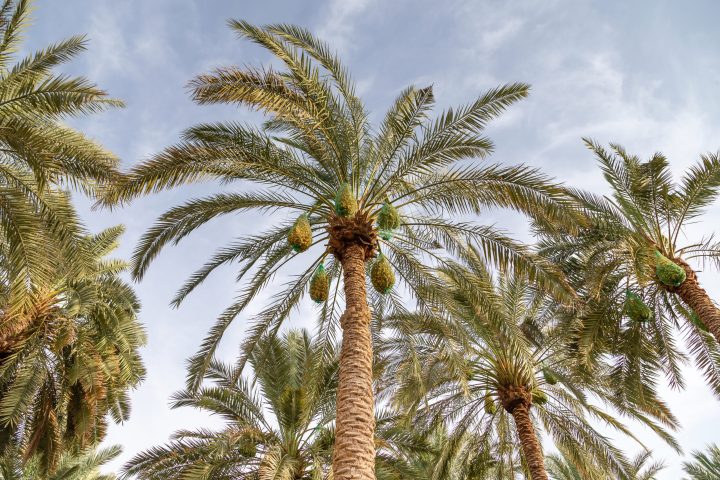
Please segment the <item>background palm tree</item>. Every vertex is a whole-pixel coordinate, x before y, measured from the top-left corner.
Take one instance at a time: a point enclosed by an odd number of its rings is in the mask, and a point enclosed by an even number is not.
[[[527,167],[477,166],[468,160],[488,156],[493,144],[481,133],[488,122],[529,92],[525,84],[511,84],[489,91],[467,106],[445,111],[435,121],[428,118],[434,100],[431,88],[408,88],[402,92],[377,129],[372,129],[348,74],[330,48],[302,29],[282,24],[259,28],[239,20],[229,23],[237,33],[267,49],[281,61],[285,70],[225,67],[191,81],[193,97],[200,104],[228,103],[248,106],[268,115],[261,129],[232,122],[200,125],[186,131],[182,142],[134,168],[105,200],[110,204],[200,180],[218,180],[224,183],[244,181],[253,190],[233,191],[191,201],[167,211],[143,237],[135,252],[133,274],[139,279],[164,246],[175,243],[219,215],[249,211],[290,213],[293,217],[268,231],[253,233],[222,249],[184,285],[173,302],[177,305],[217,267],[234,261],[240,264],[238,279],[246,282],[237,300],[223,313],[191,362],[188,387],[197,389],[226,328],[284,266],[294,265],[300,271],[256,318],[249,330],[240,365],[263,334],[276,331],[311,286],[311,298],[323,304],[321,329],[332,340],[338,322],[343,331],[334,469],[336,478],[374,478],[372,352],[366,271],[371,265],[374,288],[387,294],[398,274],[401,284],[415,295],[434,281],[426,262],[442,262],[439,252],[457,252],[467,241],[480,246],[488,259],[504,265],[514,260],[518,268],[540,271],[527,250],[495,229],[450,219],[490,207],[506,207],[529,213],[541,223],[571,222],[564,206],[564,191],[538,172]],[[292,254],[309,249],[315,253],[311,258]],[[399,298],[391,295],[387,301],[400,304]]]
[[[592,421],[599,420],[625,434],[633,436],[626,427],[603,409],[590,402],[591,397],[610,404],[608,388],[599,372],[590,379],[575,370],[573,356],[565,353],[563,341],[565,334],[557,325],[558,304],[519,275],[504,274],[495,281],[477,253],[467,255],[467,265],[451,264],[440,269],[448,294],[454,298],[454,304],[446,304],[447,318],[410,313],[390,319],[406,334],[386,343],[382,353],[390,359],[386,373],[393,400],[405,408],[415,425],[433,426],[439,419],[448,419],[454,426],[452,437],[465,435],[468,431],[476,435],[475,449],[482,452],[494,447],[491,458],[511,466],[519,444],[522,449],[524,465],[533,480],[547,478],[540,440],[540,428],[577,462],[585,459],[617,477],[627,478],[628,465],[623,455],[608,439],[593,428]],[[625,407],[621,413],[643,420],[648,420],[641,414]],[[672,438],[664,434],[665,438],[677,448]]]
[[[123,227],[115,227],[79,240],[84,254],[95,259],[94,270],[88,271],[87,265],[65,264],[54,285],[33,295],[32,309],[26,311],[22,329],[12,336],[3,338],[0,346],[0,450],[19,449],[24,459],[35,458],[38,465],[51,472],[57,469],[63,451],[85,447],[101,441],[105,435],[108,413],[117,423],[126,420],[130,412],[129,391],[140,383],[145,372],[138,349],[145,344],[145,333],[137,318],[139,303],[131,287],[119,277],[128,266],[124,262],[105,257],[116,248]]]
[[[712,444],[707,447],[705,452],[696,451],[692,453],[693,461],[683,463],[685,473],[689,475],[688,480],[720,480],[720,449],[716,444]]]
[[[707,206],[716,200],[720,189],[720,160],[717,155],[707,155],[689,169],[678,183],[673,182],[669,161],[659,152],[645,163],[616,144],[609,151],[587,139],[586,144],[594,153],[611,190],[611,196],[602,197],[579,191],[573,192],[579,207],[590,219],[587,228],[582,228],[575,234],[546,234],[541,245],[542,253],[562,266],[586,302],[586,308],[579,316],[569,319],[576,334],[571,343],[583,364],[592,365],[593,360],[610,352],[616,356],[614,377],[618,379],[617,395],[620,401],[656,406],[659,414],[666,410],[657,400],[653,386],[660,372],[664,372],[673,386],[680,387],[684,385],[680,367],[685,357],[677,345],[674,329],[680,328],[687,342],[687,349],[716,395],[720,396],[720,334],[719,311],[697,280],[697,272],[687,263],[697,259],[704,265],[719,265],[720,246],[712,236],[694,239],[686,229],[690,224],[698,221]]]
[[[83,453],[69,452],[62,455],[56,472],[50,475],[45,474],[38,458],[34,458],[27,462],[23,462],[20,455],[6,454],[0,458],[0,480],[114,480],[118,479],[114,474],[103,474],[99,471],[104,465],[118,457],[123,450],[118,446],[114,446],[102,449],[91,448]]]
[[[140,453],[131,460],[125,470],[125,475],[149,480],[160,479],[211,479],[224,480],[273,478],[279,480],[324,479],[329,469],[333,435],[334,404],[337,379],[337,359],[328,355],[323,344],[312,341],[306,331],[291,331],[283,335],[263,338],[249,358],[253,373],[252,381],[240,377],[235,367],[214,362],[205,377],[214,384],[203,387],[196,392],[184,391],[174,395],[173,408],[191,406],[222,417],[227,423],[219,432],[203,429],[193,431],[179,430],[168,444]]]
[[[34,290],[49,286],[55,279],[54,270],[62,264],[64,256],[72,252],[77,253],[74,242],[83,232],[67,197],[58,188],[71,188],[94,195],[117,176],[117,158],[80,132],[65,125],[62,120],[118,106],[122,103],[108,98],[106,93],[82,77],[74,77],[53,73],[55,67],[72,59],[85,48],[85,38],[77,36],[49,46],[13,63],[17,51],[21,49],[22,35],[27,25],[31,2],[27,0],[3,0],[0,10],[0,185],[0,261],[5,272],[0,293],[3,311],[0,317],[0,334],[12,326],[16,310],[26,307]]]

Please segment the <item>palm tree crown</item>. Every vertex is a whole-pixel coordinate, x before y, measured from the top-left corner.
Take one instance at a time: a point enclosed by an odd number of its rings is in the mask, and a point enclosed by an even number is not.
[[[171,443],[141,453],[130,461],[125,473],[145,480],[164,479],[239,479],[274,478],[281,480],[322,479],[326,477],[332,445],[334,410],[334,397],[337,379],[337,361],[332,354],[329,358],[321,342],[312,342],[305,331],[291,331],[285,335],[263,338],[249,360],[254,376],[252,381],[242,378],[234,367],[214,362],[206,378],[214,383],[195,392],[183,391],[174,396],[173,407],[194,407],[222,417],[227,425],[219,431],[204,429],[194,431],[178,430]]]
[[[118,423],[127,419],[130,411],[129,391],[140,383],[146,373],[138,350],[146,341],[145,333],[137,318],[139,303],[131,287],[119,277],[128,266],[124,262],[106,257],[116,246],[123,227],[114,227],[96,235],[83,238],[80,247],[86,255],[96,258],[92,272],[85,265],[65,264],[54,285],[33,295],[32,308],[16,319],[14,335],[0,337],[0,449],[21,449],[24,458],[36,457],[40,465],[48,471],[55,471],[63,451],[95,444],[104,438],[109,415]]]
[[[575,349],[581,353],[581,361],[589,365],[597,358],[609,352],[616,357],[615,376],[618,380],[618,395],[626,401],[658,405],[653,387],[659,372],[664,372],[674,387],[684,385],[680,367],[686,355],[678,348],[674,332],[679,327],[687,341],[687,349],[716,395],[720,396],[720,348],[716,339],[720,337],[720,311],[699,284],[696,273],[687,262],[697,260],[717,266],[720,258],[720,245],[712,238],[688,239],[687,226],[698,220],[705,210],[720,195],[720,156],[707,155],[689,169],[678,184],[673,181],[668,160],[659,152],[645,163],[615,144],[610,151],[587,139],[586,144],[595,154],[611,191],[610,196],[602,197],[579,191],[573,192],[579,207],[590,219],[587,227],[571,235],[545,234],[541,247],[542,253],[562,266],[587,303],[587,309],[572,323],[576,333]]]
[[[118,445],[101,449],[94,448],[88,449],[82,453],[72,452],[67,452],[62,455],[55,473],[47,475],[42,468],[40,458],[34,457],[28,462],[22,462],[20,455],[15,452],[6,455],[0,458],[0,480],[118,480],[114,474],[103,474],[99,471],[105,464],[115,459],[121,454],[122,450]]]
[[[243,309],[283,266],[295,260],[294,250],[318,246],[315,259],[304,263],[303,270],[256,319],[249,338],[256,339],[284,319],[302,297],[318,266],[325,262],[332,289],[326,309],[337,309],[339,264],[327,253],[340,253],[342,243],[356,238],[367,247],[367,258],[380,251],[413,292],[421,284],[431,281],[420,254],[432,255],[439,245],[453,252],[467,239],[479,243],[490,258],[505,263],[523,248],[494,229],[442,218],[469,213],[496,206],[560,216],[561,190],[536,171],[525,167],[477,166],[457,162],[474,157],[484,158],[492,149],[492,142],[481,134],[484,126],[511,104],[527,95],[528,86],[516,83],[490,91],[468,106],[446,111],[433,121],[427,118],[434,101],[431,88],[409,88],[402,92],[377,131],[372,130],[346,71],[325,45],[300,28],[282,25],[260,28],[235,20],[230,25],[240,34],[267,48],[282,60],[289,71],[224,68],[191,81],[194,99],[200,103],[236,103],[257,109],[270,116],[261,129],[236,123],[206,124],[187,129],[182,143],[133,168],[107,201],[125,201],[137,196],[204,179],[234,182],[245,180],[258,187],[257,191],[225,193],[191,201],[165,213],[143,238],[134,255],[134,275],[140,278],[164,245],[178,241],[216,216],[252,210],[293,212],[298,217],[271,229],[239,240],[220,251],[185,284],[173,301],[177,305],[218,266],[235,261],[241,263],[239,281],[254,272],[241,294],[213,328],[193,366],[192,375],[198,379],[228,323]],[[293,245],[287,241],[298,218],[308,222],[312,231],[310,245]],[[377,232],[379,218],[389,207],[400,213],[401,222],[394,231]],[[345,195],[351,204],[344,214],[335,198]]]
[[[79,35],[49,46],[13,63],[16,52],[21,49],[22,35],[27,25],[31,1],[25,0],[4,0],[0,6],[0,183],[0,257],[7,276],[3,277],[3,314],[0,320],[0,332],[12,319],[12,315],[19,307],[28,306],[29,296],[35,289],[53,283],[54,269],[62,263],[62,257],[74,250],[74,242],[83,232],[68,199],[57,187],[78,189],[86,193],[95,194],[118,176],[117,159],[99,145],[79,132],[65,125],[62,120],[119,106],[121,102],[107,98],[107,94],[84,78],[53,73],[55,67],[68,61],[84,50],[86,41]]]
[[[510,476],[517,466],[518,445],[522,447],[524,461],[533,479],[546,478],[539,439],[540,428],[575,460],[584,459],[621,478],[627,478],[628,464],[621,452],[603,435],[592,426],[594,420],[601,420],[613,428],[632,437],[632,433],[603,408],[592,403],[591,398],[616,407],[624,414],[645,421],[645,415],[627,406],[614,404],[607,384],[599,370],[592,379],[578,373],[572,356],[565,351],[565,332],[558,325],[557,316],[564,308],[521,276],[506,273],[495,280],[477,253],[467,255],[466,265],[450,263],[440,270],[446,289],[455,301],[445,307],[448,318],[420,313],[397,315],[393,323],[408,330],[408,340],[396,339],[389,342],[382,353],[389,358],[387,375],[395,380],[390,381],[394,402],[405,407],[415,423],[432,427],[439,419],[447,419],[454,424],[453,437],[476,433],[475,451],[482,452],[492,449],[492,456]],[[657,429],[673,446],[677,444],[661,430]]]

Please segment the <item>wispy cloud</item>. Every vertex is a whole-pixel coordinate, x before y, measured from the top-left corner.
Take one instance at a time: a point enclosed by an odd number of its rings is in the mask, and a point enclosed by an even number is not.
[[[317,30],[316,34],[330,44],[340,52],[344,52],[348,47],[355,32],[355,22],[359,16],[363,14],[376,0],[331,0],[328,6],[328,14],[322,19],[322,23]]]

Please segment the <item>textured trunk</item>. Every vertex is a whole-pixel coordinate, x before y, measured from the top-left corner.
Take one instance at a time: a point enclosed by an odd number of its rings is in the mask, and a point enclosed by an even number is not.
[[[682,300],[698,317],[719,343],[720,341],[720,311],[706,292],[699,284],[696,273],[686,262],[680,259],[675,259],[676,263],[683,267],[686,273],[686,280],[678,287],[672,289]]]
[[[523,452],[524,457],[530,471],[532,480],[549,480],[545,467],[543,454],[541,446],[531,419],[529,413],[529,405],[525,403],[520,403],[513,409],[512,413]]]
[[[336,434],[333,459],[333,479],[338,480],[375,480],[375,457],[374,434],[375,423],[372,384],[372,365],[373,357],[370,330],[370,312],[367,301],[365,283],[365,248],[359,245],[350,245],[343,250],[341,263],[343,268],[346,308],[340,320],[343,333],[337,399]]]

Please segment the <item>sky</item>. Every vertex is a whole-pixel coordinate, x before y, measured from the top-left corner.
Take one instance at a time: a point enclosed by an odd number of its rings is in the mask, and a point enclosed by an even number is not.
[[[534,1],[434,0],[321,0],[315,1],[257,0],[38,0],[26,47],[33,50],[80,32],[89,35],[88,51],[62,71],[85,75],[128,105],[124,108],[71,122],[117,154],[125,169],[176,142],[184,129],[196,123],[223,120],[258,121],[260,117],[237,108],[197,106],[189,100],[187,82],[196,75],[222,65],[269,65],[272,61],[266,53],[238,38],[227,26],[227,19],[243,19],[255,23],[294,23],[308,28],[338,51],[352,72],[373,120],[378,120],[398,93],[407,85],[433,86],[439,109],[471,102],[483,92],[502,83],[520,81],[533,85],[530,97],[516,105],[489,127],[488,133],[497,146],[491,160],[505,164],[527,163],[570,185],[605,194],[605,188],[592,156],[580,139],[589,136],[603,143],[616,142],[646,159],[658,150],[667,154],[677,175],[705,153],[720,150],[720,33],[717,28],[720,4],[713,0],[682,2],[667,0],[612,1],[558,0]],[[237,289],[232,267],[219,270],[177,310],[167,306],[184,279],[225,242],[270,225],[276,218],[245,215],[227,217],[210,224],[158,257],[137,289],[143,305],[141,319],[148,329],[149,343],[142,353],[149,371],[145,383],[132,394],[133,412],[129,422],[111,427],[106,444],[122,444],[125,453],[111,467],[118,467],[140,450],[165,442],[174,429],[217,425],[217,420],[188,409],[169,410],[168,397],[184,385],[185,364],[220,311],[231,302]],[[165,209],[191,198],[220,190],[217,185],[197,185],[138,200],[128,207],[113,211],[92,211],[89,200],[76,199],[90,229],[95,230],[121,223],[128,227],[117,255],[128,259],[139,237]],[[666,397],[684,427],[676,434],[686,454],[720,440],[720,405],[689,365],[685,391],[665,390]],[[682,459],[647,431],[639,428],[636,435],[669,467],[658,477],[664,480],[681,478]],[[221,360],[234,360],[243,331],[243,320],[262,305],[261,297],[228,333],[218,353]],[[488,212],[481,221],[496,224],[529,241],[523,220],[500,212]],[[700,224],[693,225],[690,233],[711,234],[720,219],[720,205],[714,205]],[[701,271],[700,280],[712,296],[720,299],[720,281],[715,271]],[[312,310],[308,305],[291,318],[291,325],[313,327]],[[633,453],[639,446],[618,438],[617,444]]]

